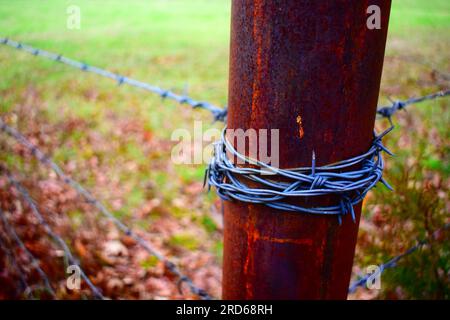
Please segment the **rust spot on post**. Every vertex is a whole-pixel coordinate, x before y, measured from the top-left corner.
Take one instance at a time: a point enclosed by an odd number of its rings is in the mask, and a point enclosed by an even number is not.
[[[304,131],[302,122],[302,118],[299,114],[296,119],[297,125],[298,123],[299,133],[299,138],[302,139],[304,135]]]

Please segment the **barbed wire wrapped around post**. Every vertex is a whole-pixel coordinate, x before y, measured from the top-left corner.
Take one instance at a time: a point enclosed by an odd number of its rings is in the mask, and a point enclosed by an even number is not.
[[[89,72],[108,78],[115,80],[120,85],[125,84],[155,93],[164,99],[170,99],[182,104],[190,105],[194,109],[199,108],[207,110],[213,115],[215,121],[225,121],[227,110],[226,108],[221,108],[205,101],[199,101],[185,95],[177,94],[169,90],[163,89],[157,86],[153,85],[118,74],[109,71],[101,68],[89,65],[83,62],[68,58],[61,55],[40,49],[5,38],[0,38],[0,43],[29,53],[35,56],[43,57],[78,69],[84,71]]]
[[[249,203],[262,204],[279,210],[322,215],[337,215],[340,224],[343,215],[350,214],[354,222],[356,218],[352,207],[362,201],[368,191],[380,181],[390,189],[392,189],[383,178],[384,161],[381,155],[382,151],[392,154],[382,145],[382,138],[394,128],[391,127],[379,135],[374,134],[372,145],[368,151],[361,155],[329,165],[317,167],[314,151],[312,157],[312,166],[292,169],[281,169],[273,167],[265,163],[248,157],[238,152],[226,138],[226,128],[222,133],[221,140],[215,144],[213,157],[206,172],[205,179],[210,187],[214,187],[222,200],[236,200]],[[339,204],[323,207],[305,207],[288,203],[289,199],[295,198],[324,196],[326,195],[335,195],[339,197]],[[238,167],[228,158],[227,153],[233,158],[239,159],[251,167]],[[249,187],[250,183],[256,184],[260,187]]]
[[[99,201],[80,184],[65,173],[52,159],[48,157],[38,148],[27,139],[20,132],[9,126],[0,118],[0,130],[2,131],[14,139],[23,146],[41,163],[51,168],[63,182],[72,188],[90,204],[99,210],[99,212],[115,224],[117,228],[132,238],[146,251],[151,255],[155,256],[158,260],[162,262],[167,269],[179,279],[179,286],[183,283],[187,285],[191,292],[191,293],[203,299],[208,300],[213,299],[205,290],[195,286],[191,279],[182,273],[177,266],[149,244],[146,240],[134,232],[126,225],[118,219]]]
[[[401,254],[378,266],[378,269],[373,273],[362,277],[351,284],[349,288],[349,293],[354,293],[358,287],[362,287],[366,285],[370,280],[380,276],[386,269],[396,267],[398,262],[402,259],[420,249],[426,245],[431,243],[431,241],[435,239],[438,234],[443,231],[450,229],[450,223],[444,224],[444,226],[437,230],[430,236],[426,239],[417,241],[418,243]]]

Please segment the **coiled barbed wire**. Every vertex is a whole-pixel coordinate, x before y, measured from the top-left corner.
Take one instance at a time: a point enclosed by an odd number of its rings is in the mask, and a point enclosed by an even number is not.
[[[5,38],[0,38],[0,43],[29,53],[35,56],[43,57],[78,69],[84,71],[89,72],[108,78],[115,80],[120,85],[125,84],[145,90],[156,94],[165,99],[170,99],[182,104],[190,105],[194,109],[199,108],[207,110],[213,115],[215,121],[224,121],[227,114],[227,108],[221,108],[210,103],[196,100],[186,95],[180,95],[168,90],[163,89],[157,86],[114,73],[104,69],[86,64],[86,63],[65,57],[60,54],[53,53],[45,50],[40,49]]]
[[[47,234],[61,247],[64,253],[66,260],[66,264],[76,265],[79,269],[81,278],[84,280],[92,292],[95,298],[100,299],[105,299],[99,288],[96,287],[82,269],[78,260],[74,257],[66,243],[61,237],[54,232],[43,216],[40,212],[35,202],[26,189],[7,171],[4,170],[8,179],[10,183],[20,194],[38,220],[40,224],[44,229]]]
[[[358,287],[363,287],[373,279],[375,279],[380,276],[386,269],[396,267],[398,262],[402,259],[420,249],[426,245],[430,244],[432,240],[434,240],[439,233],[446,230],[450,229],[450,223],[444,224],[444,226],[437,230],[430,236],[426,239],[417,241],[418,243],[404,252],[397,256],[378,266],[378,269],[373,273],[362,277],[351,284],[349,288],[349,293],[354,293]]]
[[[222,133],[221,140],[215,144],[213,157],[206,172],[205,178],[210,188],[214,186],[220,198],[224,200],[236,200],[249,203],[262,204],[280,210],[323,215],[336,215],[340,223],[343,215],[350,213],[354,222],[356,217],[352,206],[362,201],[367,192],[380,181],[391,189],[388,183],[382,178],[384,163],[381,155],[382,151],[392,154],[382,145],[382,138],[394,128],[391,127],[379,135],[374,134],[372,145],[368,151],[361,155],[329,165],[317,167],[314,151],[312,157],[312,166],[292,169],[281,169],[273,167],[265,163],[248,157],[238,152],[226,138],[226,128]],[[337,195],[340,199],[338,204],[324,207],[304,207],[286,202],[289,198],[314,197],[326,195]],[[258,168],[237,166],[228,158],[227,153],[248,165],[257,166]],[[249,187],[253,183],[258,183],[259,187]]]
[[[45,287],[50,294],[54,297],[57,297],[50,283],[50,281],[46,273],[42,269],[38,261],[25,245],[21,239],[18,235],[14,228],[8,221],[4,213],[0,207],[0,219],[5,229],[5,233],[11,235],[14,240],[19,248],[23,251],[30,261],[32,266],[38,273],[44,283]],[[16,270],[19,272],[19,269]]]
[[[127,226],[123,222],[118,219],[99,201],[80,184],[67,175],[52,159],[48,157],[38,148],[27,139],[19,132],[15,129],[9,126],[0,118],[0,130],[7,134],[23,146],[41,163],[51,168],[63,182],[72,188],[90,204],[97,208],[99,212],[115,224],[118,229],[128,236],[134,239],[137,243],[139,245],[151,255],[155,256],[160,261],[161,261],[168,270],[179,279],[179,286],[183,283],[187,285],[191,293],[203,299],[208,300],[213,299],[205,290],[195,286],[193,282],[188,276],[184,275],[174,263],[169,260],[161,253],[154,248],[143,238],[134,232]]]

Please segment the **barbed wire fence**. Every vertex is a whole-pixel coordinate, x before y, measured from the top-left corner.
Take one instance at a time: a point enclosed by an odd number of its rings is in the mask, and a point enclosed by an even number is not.
[[[103,77],[111,79],[116,81],[118,85],[126,84],[138,88],[145,90],[158,95],[163,99],[168,99],[173,100],[181,104],[186,104],[195,109],[203,109],[207,110],[212,114],[215,121],[224,121],[227,114],[226,108],[221,108],[212,104],[194,99],[186,95],[177,94],[172,91],[164,89],[154,85],[137,80],[118,74],[109,71],[98,67],[89,65],[83,62],[68,58],[58,54],[43,50],[5,38],[0,38],[0,43],[34,55],[58,62],[83,71],[93,73]]]
[[[73,189],[90,204],[94,206],[102,215],[114,223],[119,230],[136,241],[143,249],[163,263],[170,272],[177,277],[180,290],[182,284],[187,285],[191,293],[199,298],[207,300],[213,299],[206,291],[196,286],[190,278],[181,272],[177,266],[144,239],[111,213],[102,202],[98,201],[90,192],[64,172],[55,162],[32,143],[21,133],[0,119],[0,130],[20,144],[43,165],[49,168],[67,185]],[[0,43],[28,53],[64,64],[80,70],[93,73],[103,77],[115,80],[120,85],[125,84],[151,92],[158,95],[164,99],[170,99],[182,104],[190,105],[194,109],[198,108],[208,110],[216,121],[226,122],[227,110],[210,103],[196,100],[186,95],[177,94],[169,90],[124,76],[72,59],[11,40],[7,38],[0,38]],[[20,195],[35,215],[48,235],[58,244],[62,247],[68,262],[79,266],[79,262],[74,257],[63,239],[55,233],[40,212],[37,205],[28,192],[6,168],[0,168],[7,175],[10,184]],[[450,95],[450,90],[445,90],[420,97],[413,97],[406,100],[391,101],[391,105],[381,106],[377,109],[377,113],[380,117],[388,119],[393,127],[392,116],[401,110],[405,110],[407,106],[425,101],[446,97]],[[44,288],[56,298],[55,293],[46,274],[42,271],[37,260],[27,248],[8,221],[3,211],[0,210],[1,219],[5,228],[17,244],[26,254],[34,267],[38,272],[44,284]],[[389,268],[395,267],[400,260],[425,246],[431,244],[436,233],[450,228],[449,222],[428,238],[420,241],[413,247],[379,266],[379,274]],[[98,299],[105,299],[100,290],[95,286],[80,268],[82,277],[90,289],[94,297]],[[362,277],[353,283],[349,289],[349,293],[355,292],[356,288],[365,285],[378,274],[373,274]],[[5,244],[0,237],[0,247],[7,255],[14,265],[17,265],[17,261],[11,251],[6,252]],[[34,287],[28,285],[25,277],[21,273],[20,278],[22,285],[30,291]]]

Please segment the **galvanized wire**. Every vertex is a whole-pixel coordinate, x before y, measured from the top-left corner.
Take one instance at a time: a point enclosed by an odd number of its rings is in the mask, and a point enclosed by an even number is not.
[[[207,110],[212,114],[215,121],[219,121],[226,122],[227,108],[221,108],[208,102],[196,100],[186,95],[181,95],[165,89],[115,73],[109,71],[98,67],[92,66],[80,61],[68,58],[64,56],[14,41],[7,38],[0,38],[0,43],[34,55],[65,64],[74,68],[84,71],[94,73],[101,76],[115,80],[119,85],[126,84],[154,93],[165,99],[171,99],[181,104],[187,104],[194,108],[201,108]],[[377,112],[381,116],[390,118],[393,114],[411,104],[446,96],[450,95],[450,90],[446,90],[438,93],[418,98],[413,98],[403,101],[395,101],[389,106],[380,106]]]
[[[363,287],[367,285],[371,280],[381,276],[382,273],[387,269],[391,268],[396,267],[398,262],[402,259],[406,257],[420,249],[426,245],[431,244],[431,241],[435,239],[438,234],[443,231],[450,229],[450,223],[447,223],[441,228],[437,230],[430,236],[426,239],[421,240],[415,245],[399,255],[378,266],[375,272],[362,277],[351,284],[349,288],[349,293],[354,293],[358,287]]]
[[[40,224],[46,232],[63,250],[68,263],[66,264],[75,265],[79,267],[80,273],[81,278],[84,280],[92,292],[95,298],[100,299],[105,299],[101,292],[99,288],[96,287],[81,268],[80,264],[76,258],[73,255],[64,240],[58,235],[54,232],[43,216],[40,212],[35,202],[24,187],[8,172],[6,171],[6,175],[10,183],[20,194],[24,200],[30,208],[38,220]]]
[[[282,169],[276,168],[238,153],[225,137],[225,130],[220,142],[216,143],[214,157],[208,168],[206,176],[209,186],[214,186],[222,200],[236,200],[251,203],[261,203],[276,209],[314,214],[336,215],[341,223],[342,215],[350,213],[355,221],[353,205],[360,203],[368,191],[380,181],[390,188],[382,177],[384,166],[381,151],[389,152],[382,144],[380,139],[394,127],[392,126],[380,135],[374,134],[373,144],[365,154],[327,166],[316,167],[314,152],[312,158],[312,167]],[[26,45],[4,38],[0,38],[0,43],[26,52],[68,65],[75,68],[115,80],[120,85],[125,83],[157,94],[163,98],[171,99],[183,104],[187,104],[195,108],[202,108],[211,112],[216,121],[226,121],[227,109],[218,107],[206,102],[201,102],[184,95],[179,95],[167,90],[139,81],[53,53]],[[111,214],[107,209],[79,184],[66,175],[56,164],[15,130],[7,126],[0,118],[0,128],[30,150],[41,162],[47,165],[67,184],[73,188],[104,215],[113,221],[118,228],[134,239],[148,252],[164,262],[165,266],[180,279],[180,283],[186,282],[193,294],[205,299],[211,298],[205,291],[194,286],[191,280],[180,272],[177,267],[153,248],[144,240]],[[450,95],[449,89],[417,98],[412,98],[402,101],[393,101],[391,105],[378,107],[377,114],[388,119],[392,125],[391,117],[397,112],[404,109],[409,105]],[[295,197],[315,197],[332,194],[340,197],[339,203],[334,206],[309,208],[291,204],[284,200]],[[247,164],[260,167],[260,169],[237,167],[226,156],[227,151]],[[405,254],[395,258],[383,265],[383,269],[393,266],[398,259],[417,250],[419,247],[409,249]],[[263,188],[251,188],[241,180],[259,183]],[[359,165],[360,169],[340,172],[355,165]],[[268,171],[272,173],[271,179],[262,178]],[[275,179],[282,177],[282,181]]]
[[[71,187],[89,203],[95,207],[107,218],[111,221],[123,232],[128,236],[132,238],[144,249],[150,254],[154,256],[165,265],[166,268],[179,279],[179,286],[183,283],[187,285],[191,293],[203,299],[208,300],[213,298],[204,290],[194,285],[191,279],[182,273],[177,266],[149,244],[146,240],[134,232],[127,226],[113,215],[107,208],[80,184],[67,175],[52,159],[48,157],[38,148],[28,140],[28,139],[15,129],[7,125],[4,121],[0,119],[0,130],[4,132],[14,139],[28,150],[41,163],[51,168],[62,181]]]
[[[398,111],[412,104],[448,96],[450,95],[450,90],[446,90],[424,96],[403,101],[395,101],[392,105],[379,108],[377,112],[381,116],[389,119],[391,127],[378,136],[374,132],[374,137],[371,148],[364,154],[330,165],[315,167],[315,154],[312,155],[312,166],[308,167],[289,169],[279,169],[257,160],[249,158],[238,152],[226,138],[226,129],[222,132],[221,140],[215,144],[213,157],[207,169],[205,178],[209,187],[215,187],[217,193],[222,200],[235,200],[248,203],[261,204],[280,210],[299,212],[310,214],[337,215],[340,223],[343,215],[350,213],[355,222],[355,216],[353,206],[362,201],[368,191],[376,185],[379,180],[390,189],[391,188],[382,177],[384,166],[381,152],[391,153],[382,145],[382,138],[393,129],[391,117]],[[338,203],[332,206],[318,207],[307,207],[291,204],[285,201],[293,198],[325,196],[323,195],[335,195],[339,197]],[[237,166],[229,159],[228,153],[232,159],[242,160],[247,167]],[[259,187],[250,187],[256,183]]]
[[[393,101],[391,105],[387,106],[383,106],[378,108],[377,113],[381,116],[390,119],[397,111],[404,110],[407,106],[429,100],[433,100],[439,98],[446,97],[450,95],[450,90],[444,90],[424,96],[415,98],[413,97],[406,100],[401,100]]]
[[[356,218],[352,207],[362,201],[367,192],[380,181],[390,188],[382,177],[384,166],[382,152],[391,153],[382,145],[382,138],[391,131],[392,127],[379,135],[374,134],[372,145],[368,151],[361,155],[329,165],[317,167],[315,154],[312,155],[312,166],[289,169],[282,169],[271,166],[265,163],[248,157],[238,152],[226,138],[226,129],[222,132],[221,140],[215,144],[214,154],[206,173],[206,177],[209,187],[215,187],[218,194],[223,200],[236,200],[248,203],[262,204],[275,209],[311,214],[336,215],[341,223],[342,216],[350,213],[354,222]],[[285,202],[292,198],[319,197],[325,195],[337,195],[340,200],[336,205],[321,207],[306,207]],[[230,159],[227,154],[233,159],[240,160],[253,167],[243,167],[235,165]],[[260,187],[250,187],[256,182]]]
[[[169,90],[166,90],[156,86],[115,73],[109,71],[101,68],[89,65],[83,62],[68,58],[61,55],[40,49],[5,38],[0,38],[0,43],[23,51],[28,53],[61,63],[83,71],[89,72],[108,78],[115,80],[120,85],[125,84],[145,90],[156,94],[165,99],[170,99],[182,104],[190,105],[194,109],[199,108],[207,110],[213,115],[215,121],[224,121],[227,114],[227,110],[206,102],[196,100],[188,96],[177,94]]]

